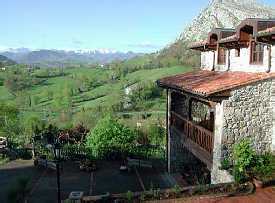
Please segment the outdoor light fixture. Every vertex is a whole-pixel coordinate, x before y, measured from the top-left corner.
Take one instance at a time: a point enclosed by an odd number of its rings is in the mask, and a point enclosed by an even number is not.
[[[55,160],[59,161],[61,158],[61,146],[59,142],[56,142],[54,145],[54,152]]]
[[[54,149],[54,155],[56,162],[57,181],[58,197],[58,203],[61,203],[60,187],[60,175],[59,166],[59,162],[61,158],[61,146],[59,142],[58,140],[54,145],[53,151]]]

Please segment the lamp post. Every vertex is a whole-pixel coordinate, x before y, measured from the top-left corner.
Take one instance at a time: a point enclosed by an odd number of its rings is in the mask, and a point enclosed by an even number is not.
[[[60,178],[59,163],[61,156],[61,146],[59,142],[56,142],[54,145],[54,154],[56,162],[57,180],[58,197],[58,203],[61,203],[60,188]]]

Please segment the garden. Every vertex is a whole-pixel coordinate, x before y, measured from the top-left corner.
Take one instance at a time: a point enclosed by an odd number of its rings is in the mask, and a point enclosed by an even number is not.
[[[83,202],[99,202],[105,199],[120,202],[131,202],[150,201],[172,199],[182,199],[194,196],[206,195],[219,196],[246,195],[254,192],[254,186],[261,187],[274,184],[275,176],[275,158],[270,154],[259,154],[254,151],[249,140],[244,140],[234,146],[232,158],[225,158],[222,163],[221,169],[229,171],[234,177],[236,181],[235,183],[212,185],[205,184],[200,180],[196,180],[196,186],[188,186],[184,187],[178,184],[173,177],[166,173],[165,152],[165,130],[160,121],[146,127],[141,121],[135,127],[124,120],[116,118],[107,114],[104,118],[99,120],[94,128],[88,129],[81,125],[66,129],[60,129],[56,126],[50,125],[35,129],[35,134],[32,138],[33,144],[33,150],[35,157],[34,162],[35,168],[30,169],[37,175],[29,181],[19,178],[19,186],[12,190],[13,193],[23,194],[23,198],[29,198],[30,202],[34,202],[45,195],[45,201],[55,201],[55,195],[47,196],[47,193],[56,194],[56,180],[56,162],[53,151],[53,147],[57,142],[61,144],[61,172],[60,176],[61,180],[61,193],[62,199],[67,199],[72,191],[83,191],[84,195]],[[195,181],[190,179],[189,185]],[[191,166],[186,171],[193,170]],[[28,190],[23,189],[28,185]]]

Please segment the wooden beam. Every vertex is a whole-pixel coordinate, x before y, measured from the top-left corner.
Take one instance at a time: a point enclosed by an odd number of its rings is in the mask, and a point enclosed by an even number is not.
[[[212,96],[214,97],[230,97],[231,95],[231,91],[225,91],[223,92],[217,93]]]

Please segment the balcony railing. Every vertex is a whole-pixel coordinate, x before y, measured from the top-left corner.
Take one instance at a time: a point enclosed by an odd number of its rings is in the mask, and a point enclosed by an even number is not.
[[[184,135],[198,145],[205,150],[211,155],[212,155],[213,149],[213,141],[214,141],[212,132],[202,127],[197,125],[190,121],[184,118],[180,115],[174,112],[171,112],[171,125],[175,126],[181,133],[182,131]]]

